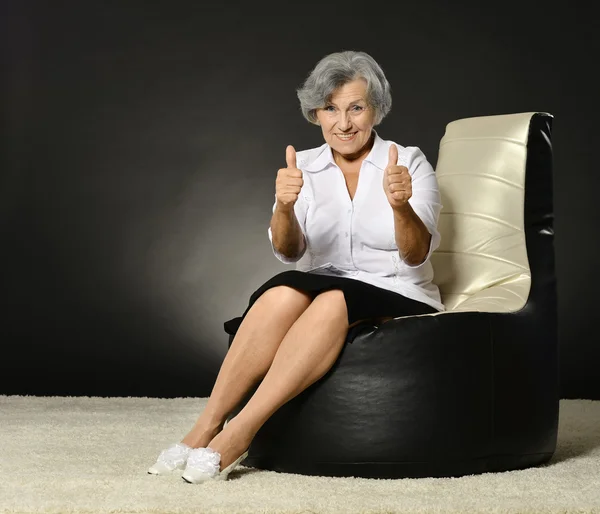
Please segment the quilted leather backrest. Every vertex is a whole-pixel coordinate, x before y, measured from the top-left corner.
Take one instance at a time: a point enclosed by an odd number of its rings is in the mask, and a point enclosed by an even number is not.
[[[460,119],[449,123],[440,144],[436,173],[443,205],[438,226],[441,236],[441,244],[431,256],[434,273],[434,281],[440,289],[442,301],[448,310],[465,311],[508,312],[520,310],[527,300],[531,284],[531,276],[527,253],[524,226],[524,198],[527,145],[530,121],[535,112]]]

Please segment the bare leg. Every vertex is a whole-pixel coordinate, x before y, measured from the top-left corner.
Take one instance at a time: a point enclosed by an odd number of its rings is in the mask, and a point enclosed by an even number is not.
[[[244,407],[207,446],[221,453],[221,469],[229,465],[248,448],[252,440],[260,428],[277,409],[326,374],[336,361],[342,349],[349,329],[347,308],[342,290],[331,290],[320,294],[316,298],[292,326],[283,339],[268,371],[262,382],[252,397]]]
[[[312,298],[303,292],[287,286],[276,286],[265,291],[253,305],[244,318],[224,359],[208,402],[191,431],[181,441],[194,448],[207,446],[213,437],[222,429],[226,419],[247,393],[267,372],[283,338],[293,324],[310,304]]]

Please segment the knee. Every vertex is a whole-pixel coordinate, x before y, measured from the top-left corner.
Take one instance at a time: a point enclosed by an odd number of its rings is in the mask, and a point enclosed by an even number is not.
[[[312,301],[312,297],[309,294],[289,286],[284,285],[280,285],[271,288],[264,292],[262,296],[277,306],[307,308]]]
[[[347,325],[348,313],[344,294],[341,289],[331,289],[318,294],[313,303],[319,302],[319,309],[327,309],[332,315],[336,315],[345,320]]]
[[[335,302],[335,301],[339,302],[344,301],[345,303],[345,297],[343,291],[340,289],[332,289],[321,292],[317,296],[317,298],[331,302]]]

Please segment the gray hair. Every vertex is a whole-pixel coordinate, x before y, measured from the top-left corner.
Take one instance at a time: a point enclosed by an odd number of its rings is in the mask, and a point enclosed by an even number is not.
[[[330,54],[321,59],[309,75],[301,87],[296,90],[304,118],[312,124],[319,125],[316,115],[316,109],[325,107],[335,89],[359,78],[365,79],[367,83],[367,103],[375,110],[374,126],[379,124],[389,112],[392,104],[391,87],[378,63],[368,53],[357,51],[343,51]]]

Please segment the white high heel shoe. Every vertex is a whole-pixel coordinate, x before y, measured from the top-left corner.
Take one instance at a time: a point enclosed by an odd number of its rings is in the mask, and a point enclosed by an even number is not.
[[[160,475],[169,474],[178,469],[185,469],[190,452],[195,449],[184,443],[178,441],[162,451],[157,459],[156,463],[148,469],[148,474]],[[228,420],[226,420],[223,427],[227,426]]]
[[[184,443],[179,442],[173,444],[161,452],[155,464],[148,469],[148,474],[161,475],[168,474],[178,469],[184,469],[186,465],[189,453],[193,450],[191,447]]]
[[[190,453],[187,460],[187,465],[181,477],[189,483],[201,483],[210,480],[227,480],[229,473],[235,469],[248,455],[249,450],[247,450],[231,464],[220,472],[220,461],[221,457],[220,453],[208,447],[193,449]]]

